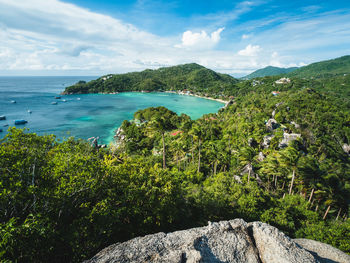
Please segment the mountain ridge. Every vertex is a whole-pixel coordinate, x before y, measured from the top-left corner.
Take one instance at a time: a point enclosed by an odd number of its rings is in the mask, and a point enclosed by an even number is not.
[[[260,69],[257,70],[249,74],[242,78],[243,79],[251,79],[259,77],[272,76],[274,76],[288,73],[293,71],[297,69],[297,67],[281,68],[282,67],[267,66],[267,67]]]
[[[201,91],[212,92],[218,89],[225,90],[231,88],[238,80],[227,74],[218,73],[201,65],[194,63],[191,63],[168,67],[163,67],[155,70],[147,69],[140,72],[133,72],[121,74],[111,74],[103,76],[95,80],[88,82],[79,82],[65,89],[64,94],[102,93],[120,92],[127,91],[151,91],[174,90],[179,90],[190,89],[194,91]]]

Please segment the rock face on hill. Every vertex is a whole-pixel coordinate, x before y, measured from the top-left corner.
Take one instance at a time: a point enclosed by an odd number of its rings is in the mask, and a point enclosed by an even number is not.
[[[327,259],[327,251],[320,255],[318,251],[313,251],[313,245],[307,245],[307,250],[302,247],[306,242],[295,242],[281,232],[276,228],[264,223],[258,222],[248,223],[241,219],[236,219],[229,221],[223,221],[216,223],[209,222],[209,226],[170,233],[159,233],[136,238],[123,243],[117,243],[106,248],[101,251],[90,260],[85,261],[85,263],[120,262],[189,262],[211,262],[220,263],[224,262],[249,263],[296,263],[327,262],[331,263],[338,262],[349,262],[349,256],[337,250],[336,252],[337,258],[334,258],[334,253]],[[318,242],[318,246],[326,245]],[[338,258],[345,261],[336,261]]]

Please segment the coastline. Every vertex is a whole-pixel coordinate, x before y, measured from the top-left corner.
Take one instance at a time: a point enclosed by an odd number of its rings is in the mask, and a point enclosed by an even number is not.
[[[190,93],[179,92],[173,91],[164,91],[164,93],[171,93],[179,95],[183,95],[192,96],[205,99],[216,101],[221,103],[226,104],[230,102],[228,101],[226,101],[221,99],[217,99],[210,97],[202,96]]]

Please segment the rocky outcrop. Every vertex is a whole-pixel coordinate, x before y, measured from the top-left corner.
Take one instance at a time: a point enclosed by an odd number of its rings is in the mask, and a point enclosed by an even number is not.
[[[279,148],[283,148],[288,146],[292,141],[296,140],[301,137],[301,134],[299,134],[291,133],[291,134],[284,132],[283,136],[284,136],[283,138],[279,144]]]
[[[350,155],[350,145],[348,144],[343,144],[342,148],[344,152]]]
[[[270,119],[266,122],[266,129],[271,132],[279,127],[279,125],[275,119],[272,118]]]
[[[271,141],[274,137],[274,135],[267,135],[263,137],[263,142],[261,144],[264,149],[268,148],[271,142]]]
[[[295,242],[302,247],[310,252],[319,262],[324,263],[350,263],[350,255],[348,255],[337,249],[327,244],[322,243],[317,241],[306,239],[294,239],[294,243]]]
[[[220,263],[224,262],[249,263],[308,263],[325,262],[327,261],[320,261],[320,257],[326,259],[327,255],[318,256],[310,249],[306,249],[302,248],[303,244],[299,245],[281,232],[276,228],[264,223],[258,222],[248,223],[241,219],[236,219],[229,221],[223,221],[216,223],[209,222],[209,226],[170,233],[159,233],[136,238],[123,243],[117,243],[106,248],[89,260],[85,261],[86,263],[119,262],[123,263],[132,262],[194,262],[211,262]],[[328,262],[337,262],[333,260]]]

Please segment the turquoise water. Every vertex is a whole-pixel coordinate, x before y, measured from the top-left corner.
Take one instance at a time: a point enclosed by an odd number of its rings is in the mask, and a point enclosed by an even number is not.
[[[64,89],[64,88],[80,80],[84,80],[89,81],[95,77],[0,77],[0,116],[5,115],[7,119],[0,121],[0,128],[4,132],[0,132],[0,138],[4,137],[7,129],[4,125],[14,126],[14,120],[19,119],[24,119],[29,122],[24,125],[19,125],[16,127],[28,127],[30,131],[39,134],[54,134],[59,138],[63,138],[73,136],[84,139],[95,136],[100,136],[100,143],[108,143],[112,141],[115,129],[119,127],[123,121],[132,119],[134,114],[137,110],[152,107],[163,106],[179,114],[184,113],[188,115],[193,119],[196,119],[207,113],[217,112],[224,104],[218,102],[195,97],[168,93],[141,93],[131,92],[114,94],[59,95]],[[60,96],[62,99],[55,99],[55,96]],[[13,99],[17,103],[10,103]],[[54,106],[52,102],[58,102]]]

